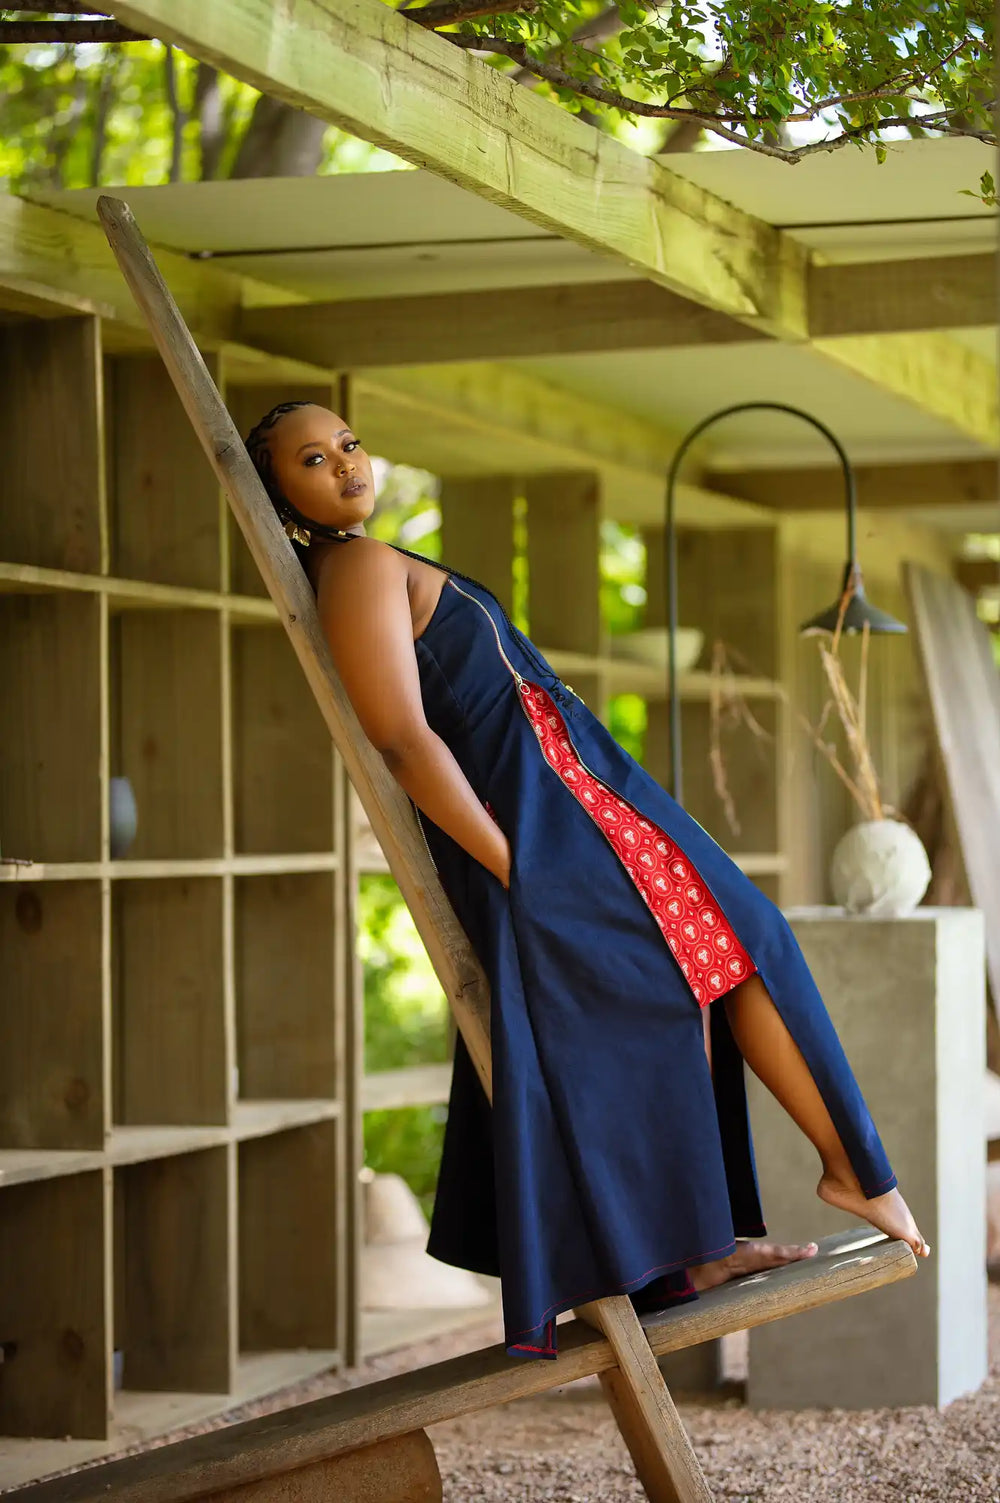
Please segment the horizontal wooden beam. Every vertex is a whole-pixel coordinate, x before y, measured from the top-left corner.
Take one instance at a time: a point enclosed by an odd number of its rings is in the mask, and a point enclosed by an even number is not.
[[[577,118],[375,0],[296,0],[295,8],[221,0],[113,0],[115,18],[162,39],[272,95],[386,149],[565,238],[625,262],[648,279],[700,304],[787,339],[804,337],[807,251],[775,228],[731,206]]]
[[[861,465],[855,468],[860,506],[875,509],[990,503],[1000,500],[1000,466],[995,458],[917,463]],[[724,494],[778,510],[837,510],[845,505],[844,479],[838,467],[799,467],[710,472],[703,477],[703,484]]]
[[[809,273],[808,324],[811,338],[989,326],[997,322],[997,260],[991,252],[982,254],[811,267]]]
[[[968,559],[964,558],[957,561],[955,567],[955,577],[966,590],[975,595],[985,591],[995,592],[1000,590],[1000,560],[984,558]],[[1000,516],[997,524],[1000,526]]]
[[[356,369],[456,361],[489,360],[539,355],[688,346],[752,341],[765,336],[726,316],[704,308],[646,280],[629,280],[308,304],[245,310],[241,320],[241,338],[250,345],[322,364],[339,357]]]
[[[319,364],[329,363],[332,351],[346,350],[354,368],[745,342],[765,336],[732,318],[703,307],[642,279],[608,281],[316,303],[246,310],[240,326],[245,343]],[[809,337],[838,337],[988,325],[996,321],[996,267],[992,254],[814,267],[809,270]]]

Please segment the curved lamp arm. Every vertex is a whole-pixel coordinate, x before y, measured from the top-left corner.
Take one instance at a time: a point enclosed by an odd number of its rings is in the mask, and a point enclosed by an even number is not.
[[[680,700],[676,668],[676,642],[678,626],[676,525],[675,520],[675,501],[676,485],[681,466],[690,448],[706,429],[724,417],[751,410],[767,410],[787,413],[805,420],[828,441],[837,454],[844,475],[847,515],[848,579],[857,576],[856,531],[856,484],[850,461],[841,443],[827,426],[808,412],[788,404],[770,401],[749,401],[732,405],[717,411],[701,421],[684,437],[672,458],[666,481],[665,545],[668,606],[668,685],[671,761],[671,794],[678,803],[683,803],[682,752]]]

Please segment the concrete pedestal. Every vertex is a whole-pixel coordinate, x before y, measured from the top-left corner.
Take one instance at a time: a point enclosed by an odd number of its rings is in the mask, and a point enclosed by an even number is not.
[[[755,1408],[841,1407],[849,1409],[944,1404],[979,1387],[987,1375],[983,1089],[985,1062],[984,937],[982,915],[974,909],[920,909],[907,919],[865,920],[831,907],[789,910],[787,915],[823,996],[905,1196],[932,1251],[916,1277],[864,1296],[753,1330],[750,1334],[748,1402]],[[808,1241],[859,1224],[819,1202],[814,1193],[820,1170],[815,1152],[765,1089],[748,1073],[751,1113],[768,1236],[783,1241]]]

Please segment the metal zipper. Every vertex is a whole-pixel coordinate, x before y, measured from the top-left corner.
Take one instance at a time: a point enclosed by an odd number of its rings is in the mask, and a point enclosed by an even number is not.
[[[486,616],[493,629],[499,653],[515,680],[518,687],[518,700],[520,707],[532,730],[532,734],[536,735],[533,722],[523,702],[523,697],[520,691],[526,681],[520,673],[516,670],[504,651],[497,626],[491,614],[481,602],[464,590],[449,575],[449,581],[456,590],[479,607]],[[564,731],[579,764],[602,788],[616,799],[621,799],[621,795],[596,774],[583,760],[569,730],[566,718],[560,713]],[[558,777],[556,769],[543,757],[546,766]],[[635,809],[636,817],[647,818],[640,811]],[[598,821],[594,821],[606,836]],[[565,786],[560,778],[560,785]]]

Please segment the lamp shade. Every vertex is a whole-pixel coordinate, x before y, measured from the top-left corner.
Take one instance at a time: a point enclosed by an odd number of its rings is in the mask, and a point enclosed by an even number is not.
[[[845,634],[860,633],[866,626],[871,633],[892,634],[906,634],[907,626],[868,601],[859,569],[849,563],[846,570],[844,590],[836,602],[803,625],[800,630],[803,635],[834,633],[840,622],[840,631]],[[853,589],[847,604],[843,608],[843,595],[850,586],[853,575]]]

